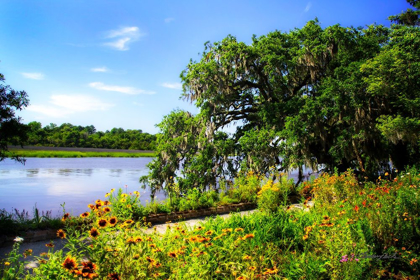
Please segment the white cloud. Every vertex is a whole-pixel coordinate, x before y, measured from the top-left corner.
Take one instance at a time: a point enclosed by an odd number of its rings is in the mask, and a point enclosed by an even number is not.
[[[167,88],[174,89],[180,89],[178,90],[182,89],[182,84],[180,83],[163,83],[162,86]]]
[[[121,29],[108,31],[106,37],[108,39],[114,39],[110,42],[104,43],[104,45],[122,51],[130,50],[128,45],[133,42],[138,40],[140,40],[138,39],[146,34],[140,32],[139,28],[135,26],[132,27],[123,27],[119,28]]]
[[[164,21],[165,23],[169,23],[175,20],[176,19],[169,17],[171,18],[165,18]]]
[[[309,1],[306,6],[304,11],[305,13],[309,11],[312,5],[311,1],[310,3]]]
[[[21,73],[24,77],[29,79],[40,80],[44,79],[44,74],[40,73],[29,73],[25,72],[27,73]]]
[[[111,91],[123,93],[132,95],[137,94],[155,94],[155,92],[151,91],[144,91],[146,90],[139,89],[132,87],[127,87],[111,85],[106,85],[100,82],[91,82],[93,83],[89,83],[89,86],[93,88],[98,90]]]
[[[107,72],[110,71],[106,68],[108,67],[98,67],[96,68],[91,68],[91,72]]]
[[[56,118],[60,118],[65,117],[72,114],[91,111],[103,111],[108,109],[114,106],[113,104],[105,103],[93,97],[85,95],[51,95],[49,103],[52,105],[38,105],[34,104],[27,107],[27,110],[38,113],[48,116]]]

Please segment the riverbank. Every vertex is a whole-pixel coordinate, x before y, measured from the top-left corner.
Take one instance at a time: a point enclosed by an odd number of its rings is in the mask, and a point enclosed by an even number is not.
[[[59,147],[23,146],[25,147],[15,146],[9,146],[10,152],[20,157],[28,158],[32,157],[45,158],[70,158],[93,157],[155,157],[155,151],[141,150],[110,149],[90,148]]]

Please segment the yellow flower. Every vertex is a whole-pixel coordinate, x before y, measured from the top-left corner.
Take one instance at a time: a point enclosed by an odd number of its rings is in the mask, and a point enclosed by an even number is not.
[[[113,189],[110,190],[111,193],[115,191],[114,187]]]
[[[309,239],[307,238],[310,237],[306,234],[303,236],[303,240]]]
[[[236,227],[235,232],[239,232],[245,230],[242,228],[237,228]]]
[[[10,264],[10,262],[5,262],[4,264],[5,266],[9,266]]]
[[[125,197],[124,199],[123,197],[120,201],[120,202],[125,203],[126,201]]]
[[[250,260],[253,258],[251,256],[245,255],[243,258],[243,260]]]

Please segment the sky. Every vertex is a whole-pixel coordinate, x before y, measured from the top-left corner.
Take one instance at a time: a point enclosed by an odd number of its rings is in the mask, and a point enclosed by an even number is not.
[[[159,132],[155,125],[174,109],[186,110],[195,114],[199,111],[194,105],[180,99],[182,91],[180,75],[191,59],[198,62],[206,41],[215,42],[220,41],[230,34],[246,43],[251,43],[253,34],[260,36],[276,30],[284,32],[303,27],[307,21],[318,18],[322,27],[338,24],[342,26],[364,26],[376,23],[389,26],[388,16],[397,14],[410,7],[405,0],[309,0],[238,0],[209,1],[191,0],[130,1],[124,0],[59,0],[0,0],[1,9],[0,24],[0,71],[6,78],[6,83],[16,90],[26,90],[31,104],[22,111],[17,112],[23,123],[38,121],[43,125],[69,123],[82,126],[93,125],[100,131],[110,130],[115,127],[126,129],[139,129],[152,134]]]

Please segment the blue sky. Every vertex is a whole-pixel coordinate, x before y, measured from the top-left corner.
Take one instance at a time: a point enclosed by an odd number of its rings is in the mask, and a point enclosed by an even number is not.
[[[339,23],[343,26],[365,26],[375,23],[390,26],[387,16],[399,13],[409,7],[405,0],[356,0],[350,1],[304,0],[270,0],[179,1],[73,0],[50,1],[42,0],[1,0],[2,14],[0,18],[0,73],[5,74],[6,84],[17,90],[26,90],[30,99],[30,106],[19,114],[24,122],[39,121],[44,126],[50,123],[60,124],[67,122],[76,125],[92,125],[103,131],[116,127],[127,129],[141,129],[145,132],[158,133],[155,125],[161,121],[163,116],[178,108],[197,113],[197,109],[192,105],[179,99],[181,93],[180,74],[191,59],[199,60],[205,41],[220,41],[229,34],[236,36],[238,40],[250,43],[253,34],[260,36],[275,30],[287,31],[304,26],[306,22],[317,17],[323,27]]]

